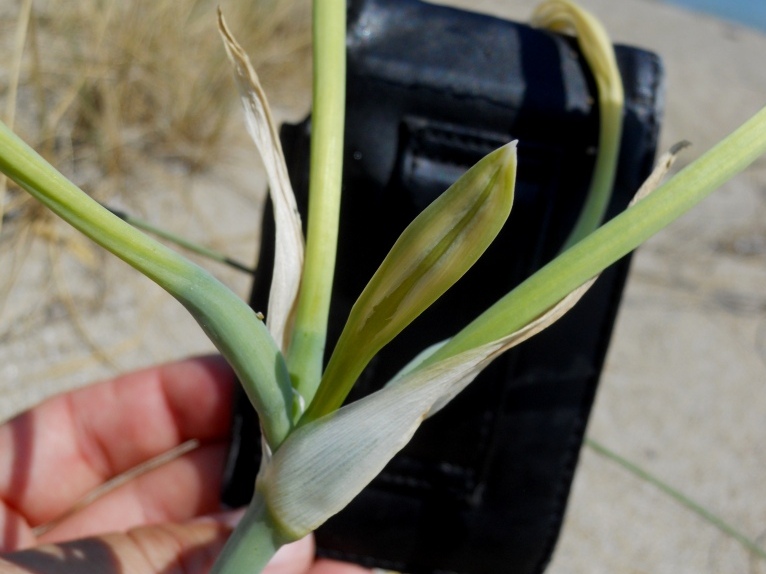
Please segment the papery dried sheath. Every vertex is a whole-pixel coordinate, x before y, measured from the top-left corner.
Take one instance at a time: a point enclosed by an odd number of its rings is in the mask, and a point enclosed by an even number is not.
[[[230,61],[234,69],[237,84],[245,113],[247,128],[261,155],[268,176],[276,229],[274,268],[266,318],[268,328],[281,350],[285,351],[290,338],[289,330],[295,309],[303,265],[304,249],[301,221],[286,165],[278,133],[271,115],[267,99],[249,59],[227,28],[222,15],[219,10],[219,29]]]

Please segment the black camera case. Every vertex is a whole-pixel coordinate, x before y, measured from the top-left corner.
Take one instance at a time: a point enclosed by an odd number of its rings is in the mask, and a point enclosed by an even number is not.
[[[478,263],[453,288],[380,353],[363,373],[349,401],[377,389],[423,348],[451,335],[558,253],[581,208],[591,178],[598,142],[599,115],[594,80],[573,39],[493,17],[411,0],[361,0],[349,4],[347,106],[341,226],[328,347],[330,351],[353,303],[406,224],[479,158],[508,141],[518,139],[519,164],[514,208],[506,226]],[[605,272],[582,301],[557,324],[498,359],[444,410],[425,422],[412,441],[344,511],[332,518],[315,533],[320,555],[410,574],[528,574],[542,572],[549,561],[559,533],[574,472],[629,265],[627,257]],[[623,136],[609,217],[623,210],[651,169],[655,156],[662,106],[662,67],[658,56],[634,47],[615,47],[626,95]],[[251,408],[243,394],[238,400],[233,442],[223,497],[232,507],[249,502],[258,465],[258,426]],[[310,118],[300,124],[283,126],[282,136],[292,182],[305,220],[307,196]],[[265,310],[273,255],[273,220],[268,206],[263,223],[263,243],[251,304]]]

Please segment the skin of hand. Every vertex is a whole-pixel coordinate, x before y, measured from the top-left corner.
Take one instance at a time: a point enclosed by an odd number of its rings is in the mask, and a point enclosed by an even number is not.
[[[52,398],[0,426],[0,574],[206,574],[231,531],[239,513],[221,513],[219,498],[221,474],[227,449],[234,375],[219,356],[185,360],[139,371]],[[330,560],[314,560],[314,540],[310,537],[280,549],[263,574],[370,574],[370,570]],[[38,536],[35,528],[60,518],[83,497],[108,480],[191,439],[199,440],[201,446],[108,492]]]

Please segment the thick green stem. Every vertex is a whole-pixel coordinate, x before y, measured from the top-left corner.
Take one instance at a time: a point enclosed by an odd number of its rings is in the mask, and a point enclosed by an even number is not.
[[[459,353],[497,340],[523,327],[560,301],[568,294],[638,246],[702,200],[766,151],[766,107],[734,132],[647,197],[595,231],[541,269],[493,305],[424,362],[423,367]]]
[[[262,497],[256,492],[244,516],[232,534],[211,570],[209,574],[256,574],[261,572],[281,546],[294,540],[281,534],[274,522]]]
[[[346,0],[314,0],[314,77],[310,167],[309,208],[306,253],[298,307],[288,359],[289,369],[297,391],[308,404],[313,397],[321,377],[336,255],[339,219],[345,104],[346,49],[345,45],[346,11]]]
[[[263,323],[240,298],[206,271],[170,249],[145,235],[108,211],[59,173],[4,125],[0,123],[0,170],[63,219],[91,239],[125,261],[162,287],[187,308],[235,370],[260,416],[263,430],[271,447],[276,450],[292,428],[292,390],[284,359]]]

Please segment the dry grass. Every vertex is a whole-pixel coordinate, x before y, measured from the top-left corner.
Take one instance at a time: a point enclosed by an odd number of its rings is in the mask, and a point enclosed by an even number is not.
[[[84,188],[104,186],[92,183],[135,170],[148,155],[176,160],[189,170],[202,170],[220,156],[222,139],[236,93],[215,23],[215,0],[77,0],[49,0],[35,3],[28,21],[16,6],[0,15],[4,46],[10,54],[15,52],[12,41],[20,26],[27,25],[17,99],[18,110],[6,110],[5,119],[16,111],[16,130],[42,154]],[[255,62],[273,99],[288,106],[298,105],[295,94],[305,94],[310,80],[310,44],[309,3],[305,0],[224,0],[221,7]],[[6,218],[39,219],[39,210],[31,207],[25,195],[11,194],[0,207]],[[5,67],[0,90],[7,103],[14,96],[12,62],[10,57],[0,67]]]
[[[229,114],[234,92],[215,25],[216,1],[120,0],[51,0],[34,8],[30,24],[26,76],[20,100],[31,123],[24,126],[39,146],[49,155],[72,154],[73,160],[96,159],[99,166],[111,172],[131,167],[134,156],[147,152],[180,158],[194,168],[204,167],[214,154]],[[309,42],[308,5],[301,0],[228,0],[222,8],[245,41],[268,86],[277,87],[286,80],[297,82],[308,73]],[[276,99],[295,90],[284,90]]]
[[[65,174],[97,199],[131,205],[133,200],[125,193],[151,173],[157,188],[177,191],[179,174],[195,173],[226,160],[228,122],[241,122],[236,90],[216,26],[216,9],[219,2],[227,20],[251,56],[274,103],[287,109],[305,108],[310,85],[310,3],[306,0],[87,0],[35,0],[26,19],[22,2],[0,1],[0,47],[5,55],[0,64],[0,111],[8,121],[9,110],[15,114],[15,131]],[[62,284],[57,259],[64,252],[78,260],[85,271],[98,273],[105,255],[77,236],[25,193],[10,186],[6,195],[0,194],[0,213],[5,224],[0,233],[0,255],[3,272],[0,277],[0,318],[23,266],[38,266],[45,269],[36,285],[41,300],[35,313],[44,316],[52,306],[64,307],[75,325],[79,322]],[[79,329],[83,344],[92,348],[95,356],[103,354],[83,329]],[[160,172],[163,165],[168,169],[165,183]],[[18,74],[14,73],[14,55],[18,55]],[[15,76],[19,87],[14,103]]]
[[[216,26],[215,10],[218,4],[215,0],[77,0],[50,0],[35,3],[30,14],[14,3],[0,4],[0,43],[9,55],[18,55],[19,69],[14,71],[14,57],[0,63],[0,91],[6,103],[5,121],[16,117],[16,131],[45,157],[90,193],[112,195],[124,185],[122,176],[140,167],[147,157],[168,159],[188,170],[202,170],[220,157],[223,137],[236,94]],[[295,94],[306,94],[310,79],[310,6],[307,0],[224,0],[221,7],[251,56],[274,100],[289,107],[299,105]],[[13,190],[5,197],[0,192],[0,213],[5,221],[39,224],[49,216],[25,194]]]

